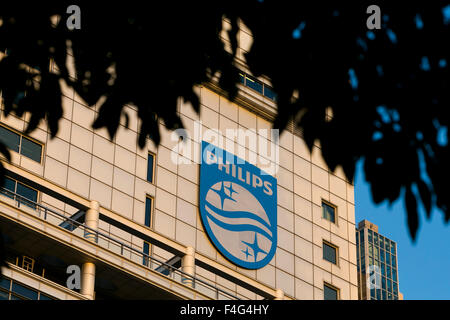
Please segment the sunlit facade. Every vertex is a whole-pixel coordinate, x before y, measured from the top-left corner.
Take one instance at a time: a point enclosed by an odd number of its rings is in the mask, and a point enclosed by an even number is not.
[[[366,220],[362,220],[358,225],[356,232],[358,271],[359,295],[359,300],[398,300],[404,299],[399,291],[398,271],[397,243],[377,232],[379,227]]]
[[[110,141],[106,130],[92,130],[91,125],[98,113],[98,106],[89,107],[72,89],[65,87],[63,101],[64,113],[57,136],[52,140],[44,122],[27,136],[23,133],[30,115],[19,118],[13,115],[0,117],[0,138],[11,151],[12,163],[2,161],[6,170],[6,177],[0,196],[0,224],[7,252],[8,268],[1,269],[5,277],[0,286],[0,299],[230,299],[358,299],[357,260],[356,253],[354,187],[345,178],[342,170],[330,172],[320,154],[320,145],[316,144],[310,153],[301,135],[291,124],[281,135],[277,145],[279,156],[275,164],[278,169],[273,175],[277,182],[276,227],[277,236],[276,251],[270,262],[258,269],[243,269],[225,258],[212,243],[205,230],[199,214],[200,165],[194,162],[199,143],[191,138],[186,139],[193,151],[180,150],[179,141],[160,123],[162,142],[157,148],[149,139],[143,150],[136,146],[139,124],[136,107],[128,105],[123,108],[129,119],[127,129],[124,115],[114,140]],[[194,137],[196,128],[203,130],[249,130],[259,133],[270,128],[276,112],[275,96],[268,79],[251,77],[243,57],[251,42],[249,31],[242,25],[239,34],[240,44],[236,63],[242,71],[239,95],[234,103],[229,101],[214,81],[195,88],[201,99],[201,115],[180,100],[178,110],[189,137]],[[69,266],[80,267],[80,288],[68,288]],[[245,155],[260,154],[244,143]],[[270,136],[265,136],[267,144],[273,143]],[[227,147],[228,152],[237,152],[233,148]]]

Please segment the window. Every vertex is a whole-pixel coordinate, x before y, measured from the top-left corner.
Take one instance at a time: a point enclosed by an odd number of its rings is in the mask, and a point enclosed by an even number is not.
[[[256,79],[252,79],[248,77],[247,76],[246,82],[246,86],[260,93],[261,95],[263,92],[263,84],[257,80]]]
[[[31,258],[26,256],[23,256],[22,259],[22,268],[28,271],[33,272],[35,260]]]
[[[20,140],[20,135],[16,133],[9,130],[2,126],[0,126],[0,142],[4,143],[8,148],[16,152],[19,152]]]
[[[339,290],[336,288],[328,284],[324,283],[324,300],[338,300],[339,298]]]
[[[334,264],[337,264],[337,248],[334,246],[325,242],[323,242],[323,259],[324,259]]]
[[[323,200],[322,203],[322,217],[334,223],[335,223],[335,214],[336,208],[330,204],[326,203]]]
[[[29,158],[37,162],[41,163],[42,153],[42,145],[18,133],[3,126],[0,126],[0,142],[4,143],[8,148]]]
[[[147,255],[149,255],[150,248],[150,244],[149,243],[144,241],[143,246],[143,253]],[[143,265],[148,266],[149,264],[149,259],[148,257],[144,255],[143,260]]]
[[[55,300],[56,298],[50,296],[36,290],[28,287],[14,280],[9,279],[4,276],[0,283],[0,300]]]
[[[391,242],[391,252],[394,256],[396,253],[396,246],[394,242]]]
[[[12,199],[15,198],[14,192],[21,197],[17,197],[18,204],[23,204],[31,208],[36,209],[36,205],[33,203],[36,203],[38,199],[38,191],[32,188],[27,186],[16,180],[9,177],[5,177],[4,180],[3,188],[0,192]]]
[[[271,87],[261,82],[255,78],[249,75],[244,73],[240,73],[239,76],[240,83],[247,87],[248,87],[254,90],[268,98],[274,101],[276,101],[277,96],[276,94]]]
[[[264,86],[264,96],[265,96],[270,99],[272,100],[276,100],[276,95],[274,91],[269,87],[268,86]]]
[[[148,153],[148,159],[147,176],[147,181],[151,183],[155,182],[154,181],[154,174],[155,158],[154,154],[150,153]]]
[[[12,292],[17,294],[19,297],[20,298],[24,298],[32,300],[37,300],[38,298],[38,292],[34,290],[28,288],[13,281],[12,288]]]
[[[145,220],[144,222],[145,226],[150,227],[151,227],[152,222],[153,200],[153,198],[148,196],[146,197],[145,210]]]

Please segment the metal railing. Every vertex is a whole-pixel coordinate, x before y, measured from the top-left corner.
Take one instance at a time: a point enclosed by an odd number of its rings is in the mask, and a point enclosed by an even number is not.
[[[36,212],[38,217],[43,219],[51,223],[52,218],[56,218],[62,221],[70,224],[72,233],[77,230],[83,230],[83,235],[77,233],[80,237],[93,239],[97,245],[104,248],[107,243],[107,249],[127,258],[128,254],[130,260],[134,260],[133,255],[145,266],[150,269],[157,272],[163,276],[189,287],[213,299],[220,299],[239,300],[239,298],[231,293],[225,291],[216,286],[194,276],[188,274],[179,269],[137,249],[125,243],[99,231],[91,228],[65,215],[31,200],[23,196],[2,187],[0,190],[0,194],[14,200],[17,207],[25,206]],[[65,229],[59,225],[59,223],[55,221],[54,225],[60,228]],[[155,271],[158,269],[166,271],[164,272]]]

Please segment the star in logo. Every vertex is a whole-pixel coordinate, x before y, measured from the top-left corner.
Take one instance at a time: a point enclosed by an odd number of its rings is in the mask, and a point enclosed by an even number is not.
[[[244,252],[244,250],[240,250],[246,255],[246,260],[248,260],[248,257],[253,255],[249,253],[248,248],[248,246]]]
[[[222,181],[221,188],[219,191],[212,189],[215,192],[219,195],[221,202],[221,207],[223,210],[224,201],[227,199],[231,200],[235,202],[237,201],[230,196],[225,193],[225,189],[229,190],[230,191],[230,195],[232,194],[230,189],[226,187]],[[232,191],[235,192],[237,191]]]
[[[230,197],[232,197],[233,193],[239,194],[238,193],[238,192],[233,189],[233,185],[231,182],[229,187],[225,187],[227,191],[228,190],[230,193]]]
[[[255,261],[256,263],[257,255],[257,254],[261,252],[267,254],[267,252],[263,250],[258,246],[257,239],[257,234],[255,231],[255,238],[253,243],[251,243],[243,241],[242,242],[248,245],[253,251],[253,253]]]

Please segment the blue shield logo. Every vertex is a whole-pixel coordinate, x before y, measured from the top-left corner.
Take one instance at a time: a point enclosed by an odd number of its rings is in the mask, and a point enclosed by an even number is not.
[[[275,254],[277,243],[277,180],[270,175],[266,174],[259,168],[228,152],[204,141],[202,141],[202,160],[200,172],[200,212],[203,225],[210,239],[219,252],[230,261],[241,267],[249,269],[259,269],[269,263]]]

